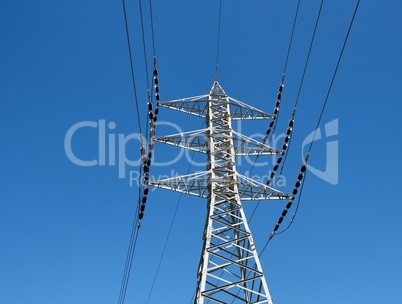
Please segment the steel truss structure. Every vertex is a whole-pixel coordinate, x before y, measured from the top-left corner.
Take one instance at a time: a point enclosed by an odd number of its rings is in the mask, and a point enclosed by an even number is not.
[[[263,119],[272,119],[273,116],[230,97],[226,95],[219,83],[215,81],[209,94],[167,102],[158,102],[159,106],[176,110],[205,118],[207,128],[200,130],[155,138],[156,141],[196,151],[207,154],[208,160],[206,171],[168,179],[151,181],[149,185],[179,192],[207,198],[207,215],[203,237],[203,244],[197,277],[195,304],[214,303],[268,303],[272,304],[272,300],[242,205],[242,200],[257,200],[290,199],[291,195],[286,194],[251,179],[238,173],[236,169],[235,157],[239,155],[259,155],[282,154],[283,152],[247,137],[232,130],[232,120]]]

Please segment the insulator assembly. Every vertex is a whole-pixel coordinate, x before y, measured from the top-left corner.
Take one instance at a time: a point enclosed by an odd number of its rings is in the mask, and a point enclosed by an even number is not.
[[[271,133],[274,126],[279,113],[281,100],[282,96],[282,93],[284,85],[284,77],[282,77],[282,81],[280,85],[279,86],[276,100],[275,105],[275,107],[273,111],[274,116],[271,122],[270,123],[262,142],[265,144],[268,139],[268,137]]]
[[[293,128],[292,128],[294,121],[294,111],[293,114],[290,120],[289,119],[288,127],[286,132],[286,136],[284,140],[284,143],[282,147],[283,152],[285,153],[286,149],[288,148],[288,144],[290,140],[290,138]],[[282,161],[282,156],[278,158],[276,163],[270,175],[270,177],[267,183],[267,185],[270,185],[279,167],[279,165]]]
[[[159,108],[157,107],[154,109],[150,92],[148,92],[148,112],[150,132],[149,135],[150,137],[148,145],[148,154],[144,146],[141,147],[141,157],[143,165],[143,169],[144,175],[143,180],[145,187],[143,191],[143,196],[139,208],[139,212],[138,216],[140,222],[144,215],[145,205],[147,201],[147,196],[149,192],[148,186],[150,178],[150,171],[151,161],[153,154],[155,138],[155,130],[156,126],[157,116],[159,112]],[[160,101],[160,91],[158,74],[158,70],[156,64],[156,59],[154,56],[154,64],[153,77],[155,93],[155,97],[156,101]]]
[[[292,205],[296,195],[297,194],[302,183],[303,178],[306,170],[306,164],[308,159],[308,155],[306,156],[305,162],[301,167],[298,177],[292,192],[293,195],[286,205],[273,229],[269,238],[270,239],[272,239],[276,232],[279,228],[280,225],[283,221],[288,212]]]

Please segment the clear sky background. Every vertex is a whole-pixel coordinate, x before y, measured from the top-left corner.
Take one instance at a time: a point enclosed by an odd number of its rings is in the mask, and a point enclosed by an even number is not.
[[[117,303],[132,223],[135,217],[138,188],[127,179],[119,178],[118,166],[79,167],[69,160],[64,149],[64,139],[70,127],[81,121],[116,123],[115,130],[106,129],[109,135],[138,133],[121,1],[100,0],[64,1],[16,1],[0,2],[0,97],[1,101],[0,120],[0,304],[58,304]],[[339,135],[316,142],[312,150],[311,165],[321,170],[325,169],[327,141],[339,141],[339,183],[334,185],[308,173],[298,214],[291,229],[270,241],[261,259],[270,290],[275,303],[344,304],[367,303],[402,303],[402,246],[400,154],[401,138],[398,128],[401,113],[402,51],[402,3],[395,0],[378,1],[366,0],[361,3],[328,103],[322,125],[338,118]],[[157,303],[189,303],[194,293],[206,209],[204,200],[160,190],[151,192],[139,236],[125,303]],[[228,95],[271,113],[282,74],[297,1],[223,1],[219,69],[219,81]],[[161,98],[167,100],[209,93],[215,70],[219,1],[155,1],[153,5],[156,51],[160,76]],[[298,106],[293,140],[285,170],[286,186],[279,190],[291,191],[302,161],[301,146],[304,139],[315,127],[355,5],[355,0],[325,1]],[[281,113],[277,130],[278,135],[284,132],[295,101],[320,1],[302,1],[287,71]],[[127,5],[142,124],[145,130],[146,108],[146,81],[137,1],[128,1]],[[251,226],[258,250],[262,249],[283,207],[284,202],[261,202]],[[73,139],[73,151],[82,160],[98,158],[98,134],[95,128],[84,128]],[[203,120],[161,108],[158,120],[177,123],[184,131],[200,128]],[[183,158],[174,165],[153,167],[153,174],[188,173],[187,161]],[[176,148],[156,145],[155,161],[174,157],[179,152]],[[250,122],[241,126],[244,133],[264,134],[268,123]],[[152,293],[151,287],[176,207],[177,213]],[[144,16],[149,69],[152,55],[149,25],[149,13],[145,8]],[[139,159],[138,142],[132,141],[125,146],[128,159]],[[271,164],[256,169],[256,174],[265,175],[271,168]],[[172,129],[159,127],[157,134],[172,134]],[[246,211],[249,216],[255,204],[246,202]],[[244,163],[239,169],[246,171],[251,165]],[[126,175],[138,168],[126,167]],[[190,172],[204,168],[191,166]]]

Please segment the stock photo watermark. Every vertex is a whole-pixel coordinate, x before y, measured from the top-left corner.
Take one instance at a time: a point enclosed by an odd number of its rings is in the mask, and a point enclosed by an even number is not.
[[[314,141],[326,139],[326,162],[325,169],[321,170],[314,168],[311,164],[307,164],[307,169],[319,178],[335,186],[338,182],[338,158],[339,154],[338,149],[338,141],[336,137],[339,131],[338,128],[338,118],[325,124],[324,129],[324,136],[320,128],[311,132],[311,133],[307,135],[303,142],[301,151],[303,156],[305,147]]]
[[[125,134],[116,132],[117,126],[114,121],[107,122],[104,118],[97,121],[82,121],[74,124],[67,131],[64,140],[64,147],[67,158],[74,164],[82,167],[105,166],[117,167],[118,174],[118,178],[123,179],[128,179],[130,186],[138,185],[142,182],[139,174],[138,169],[142,162],[140,153],[137,153],[136,157],[128,157],[127,152],[127,145],[130,144],[140,147],[141,145],[148,146],[146,140],[138,133]],[[310,164],[307,165],[307,169],[313,174],[319,178],[333,185],[338,184],[338,118],[324,124],[324,128],[311,131],[305,138],[300,149],[302,161],[306,153],[304,149],[313,142],[321,141],[325,143],[325,169],[317,169]],[[207,160],[196,162],[188,149],[177,149],[177,153],[162,161],[153,156],[152,163],[152,167],[165,167],[174,165],[184,158],[189,163],[196,168],[204,171],[207,166]],[[97,157],[90,159],[83,159],[75,153],[73,147],[79,144],[75,138],[83,131],[89,132],[93,140],[98,143],[96,147],[85,147],[93,153],[97,154]],[[181,144],[185,145],[186,141],[191,142],[192,137],[185,134],[179,125],[165,121],[161,121],[156,124],[158,128],[165,127],[171,128],[175,131],[176,137],[180,139],[175,145]],[[275,156],[272,159],[271,163],[265,159],[256,159],[245,154],[244,157],[239,157],[239,165],[242,159],[253,167],[262,167],[274,164]],[[268,144],[271,148],[281,147],[286,134],[274,134]],[[254,175],[249,177],[257,182],[264,183],[269,179],[270,171],[265,175]],[[284,176],[280,174],[273,183],[278,187],[285,186],[287,181]],[[264,134],[257,133],[248,137],[256,142],[261,142]],[[201,138],[199,142],[204,142],[206,147],[207,134],[195,133],[192,135]],[[156,178],[172,178],[179,175],[172,170],[169,175],[159,176]]]

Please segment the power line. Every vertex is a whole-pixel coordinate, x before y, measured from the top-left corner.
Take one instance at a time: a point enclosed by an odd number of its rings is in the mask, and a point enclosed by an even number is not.
[[[296,114],[296,110],[301,91],[303,85],[303,81],[306,73],[312,48],[314,43],[316,31],[317,31],[319,21],[321,14],[323,4],[325,0],[322,0],[316,19],[314,30],[312,36],[310,43],[309,49],[302,75],[301,81],[299,87],[297,97],[294,106],[292,117],[294,118]],[[294,18],[292,31],[289,43],[288,51],[284,68],[285,72],[286,68],[294,34],[295,26],[296,26],[298,13],[300,6],[300,1],[299,1],[296,9],[295,18]],[[287,157],[288,153],[285,153],[281,167],[279,175],[280,176],[282,175],[283,169],[286,162]],[[256,211],[260,204],[260,201],[258,201],[252,213],[252,215],[249,221],[251,221]],[[287,148],[289,151],[292,138],[290,136]],[[251,172],[254,167],[257,157],[252,166]]]
[[[330,83],[321,112],[316,126],[312,141],[311,141],[308,153],[311,151],[318,128],[320,123],[327,104],[328,99],[331,92],[334,81],[344,52],[350,33],[351,29],[353,25],[354,21],[360,2],[360,0],[358,0],[351,20],[345,39],[338,59],[334,72],[333,76]]]
[[[360,0],[358,1],[347,35],[337,64],[334,73],[327,95],[322,108],[320,116],[318,120],[316,131],[319,125],[324,112],[331,89],[342,57],[343,53],[357,10]],[[315,28],[307,59],[305,68],[304,68],[302,80],[299,89],[298,96],[296,100],[296,106],[298,101],[300,93],[310,54],[320,14],[323,3],[322,0]],[[215,77],[219,76],[218,75],[219,51],[220,30],[221,8],[221,0],[220,3],[219,21],[218,32],[218,45],[217,49],[216,72]],[[178,206],[177,204],[174,214],[172,222],[168,233],[168,237],[165,243],[161,258],[159,262],[158,271],[162,260],[170,234],[177,211]],[[138,236],[138,228],[130,240],[130,244],[132,244],[135,251],[135,248]],[[129,277],[132,262],[133,258],[133,253],[129,260],[129,267],[127,277],[127,282]],[[296,208],[296,212],[297,212],[302,191],[304,183],[303,184],[299,196],[299,200]],[[286,70],[287,62],[288,62],[290,46],[289,47],[284,70]],[[147,301],[149,302],[154,284],[156,279],[155,276],[151,291]],[[297,18],[297,14],[299,7],[300,2],[299,0],[295,18]],[[131,50],[129,45],[130,58],[131,66],[132,66],[131,54]],[[293,25],[291,40],[292,41],[294,31],[294,27]],[[124,291],[123,301],[124,303],[124,298],[127,287],[127,284]],[[126,15],[125,11],[124,0],[123,0],[124,12],[126,21]],[[309,149],[309,153],[312,147],[312,146],[313,141],[310,145]],[[126,31],[128,35],[127,21],[126,24]],[[181,199],[181,195],[178,202],[179,205]],[[153,50],[155,51],[154,43],[153,45]],[[132,70],[132,76],[134,76],[133,69]],[[267,244],[264,247],[263,251],[264,251]],[[294,217],[296,215],[293,215],[292,222]],[[145,52],[145,45],[144,47],[144,54]],[[137,111],[138,109],[138,103],[137,105]],[[314,137],[316,135],[314,132]],[[279,232],[281,233],[285,231]]]
[[[220,41],[221,22],[222,6],[222,0],[220,0],[219,9],[218,25],[218,29],[217,46],[216,63],[215,80],[215,82],[218,78],[219,61],[219,57]]]
[[[180,204],[182,196],[180,193],[179,197],[175,210],[173,214],[172,221],[171,221],[167,235],[162,251],[158,264],[157,269],[152,282],[151,289],[148,295],[148,298],[146,303],[149,303],[150,300],[153,292],[156,281],[163,259],[170,237],[171,233],[177,214]]]
[[[153,56],[154,74],[154,83],[155,87],[153,86],[152,85],[151,92],[151,96],[153,96],[154,92],[154,88],[155,90],[157,85],[159,90],[158,82],[155,82],[155,77],[157,77],[157,75],[155,75],[155,68],[157,71],[156,56],[155,38],[154,31],[153,10],[152,0],[149,0],[150,21],[151,25],[151,29],[152,47]]]
[[[142,36],[144,59],[145,71],[145,75],[147,86],[148,92],[150,89],[149,80],[148,78],[149,74],[148,72],[147,55],[146,47],[145,34],[144,26],[143,17],[142,0],[138,0],[140,13],[140,19]]]
[[[129,30],[126,9],[125,0],[122,0],[124,17],[125,24],[126,36],[128,47],[130,65],[132,82],[134,94],[134,98],[136,107],[136,111],[138,126],[140,134],[142,134],[141,122],[140,118],[139,109],[136,86],[135,76],[133,63],[131,46]]]
[[[263,144],[264,143],[268,140],[269,143],[272,138],[272,134],[273,135],[276,129],[277,124],[275,123],[278,121],[279,117],[279,110],[280,110],[279,106],[281,101],[282,95],[282,91],[284,87],[284,83],[286,71],[290,55],[295,29],[297,21],[300,4],[300,0],[299,0],[297,5],[292,28],[291,35],[290,35],[286,58],[284,65],[281,82],[277,96],[277,99],[274,111],[275,118],[271,122],[268,129],[267,128],[266,134],[263,140]],[[249,169],[250,175],[253,170],[257,160],[260,155],[257,155],[252,165],[250,171]]]
[[[298,2],[294,19],[292,29],[290,40],[287,52],[284,68],[283,73],[283,75],[285,75],[287,67],[290,54],[293,38],[298,15],[300,4],[300,0],[298,0]]]
[[[127,252],[126,261],[120,289],[119,298],[118,303],[124,303],[128,284],[132,266],[135,251],[138,238],[139,230],[139,226],[134,219],[131,231],[130,240]],[[141,138],[141,147],[143,147],[142,136],[142,132],[137,93],[134,69],[132,52],[130,38],[125,0],[122,0],[123,9],[126,33],[130,63],[131,75],[134,93],[138,126]],[[147,56],[144,27],[142,5],[141,0],[139,0],[140,13],[142,36],[143,47],[144,55],[144,59],[147,87],[149,93],[149,84],[148,73]],[[138,186],[138,201],[135,214],[138,216],[139,212],[139,208],[141,203],[141,194],[143,187],[140,183]],[[142,177],[142,165],[139,169],[140,177]],[[146,133],[148,133],[148,124]],[[153,24],[152,26],[152,32],[153,30]]]
[[[342,59],[345,48],[354,22],[355,17],[359,8],[360,0],[358,0],[350,23],[339,57],[329,86],[325,99],[324,103],[319,116],[313,136],[313,137],[308,150],[307,155],[309,155],[312,149],[318,129],[322,119],[333,85],[340,63]],[[290,222],[286,228],[277,234],[280,234],[284,232],[289,229],[295,218],[297,214],[299,207],[303,190],[303,186],[304,186],[307,174],[307,170],[306,175],[304,179],[304,183],[302,185],[298,199],[295,211]]]
[[[282,91],[283,90],[285,77],[291,49],[295,30],[297,21],[300,4],[300,0],[298,0],[298,1],[294,18],[293,22],[292,29],[289,41],[287,53],[283,71],[282,76],[281,85],[281,89],[279,93],[278,94],[279,97],[280,95],[279,102],[281,101]],[[270,132],[270,138],[268,142],[272,139],[272,137],[276,130],[277,123],[276,123],[279,119],[279,113],[280,115],[279,106],[277,112],[277,113],[274,119],[273,128],[272,127],[272,132]],[[276,107],[274,111],[277,109]]]
[[[324,0],[322,0],[320,6],[318,14],[316,20],[312,37],[309,48],[308,53],[305,64],[303,72],[296,99],[295,103],[294,108],[297,108],[297,106],[302,88],[304,80],[308,65],[312,49],[314,43],[315,37],[319,22],[322,10],[323,4],[324,4]]]
[[[313,145],[315,141],[315,137],[318,131],[319,126],[326,108],[327,103],[333,86],[334,81],[336,77],[339,66],[342,59],[343,55],[350,33],[360,4],[360,0],[358,0],[355,7],[348,29],[347,33],[344,40],[341,51],[339,55],[337,63],[327,92],[316,126],[311,143],[310,144],[306,158],[310,155]],[[295,211],[287,227],[274,235],[278,235],[283,233],[288,230],[293,223],[299,209],[300,204],[303,190],[307,175],[307,170],[306,170],[303,183],[301,185],[299,196],[297,202]],[[265,245],[264,248],[265,249],[271,238],[270,238]]]
[[[317,16],[314,28],[312,37],[311,39],[309,48],[305,64],[302,75],[297,95],[294,106],[294,109],[295,115],[301,92],[303,86],[304,80],[308,65],[312,49],[315,39],[315,37],[317,30],[324,2],[324,0],[322,0],[320,6]],[[279,175],[283,175],[282,174],[287,158],[287,154],[285,154]],[[292,138],[290,138],[288,148],[290,148],[292,140]]]
[[[131,234],[130,239],[128,251],[127,250],[126,262],[123,276],[121,286],[118,303],[124,303],[128,284],[129,279],[131,271],[131,268],[138,238],[138,236],[139,230],[135,221],[133,221],[133,225]]]
[[[293,22],[292,29],[289,41],[287,53],[283,71],[282,76],[281,84],[280,89],[281,87],[280,93],[279,91],[278,96],[280,96],[279,101],[279,103],[282,95],[282,89],[283,91],[285,77],[291,49],[295,30],[297,21],[300,4],[300,0],[298,0],[298,1],[294,18]],[[270,132],[270,137],[269,142],[272,138],[272,137],[276,130],[277,122],[279,118],[279,106],[275,118],[275,120],[273,125],[272,132]]]
[[[138,228],[134,220],[131,232],[130,240],[127,252],[126,262],[122,279],[118,303],[124,303],[125,296],[129,279],[131,266],[137,241],[138,235]],[[142,134],[141,122],[140,118],[135,77],[131,46],[129,29],[128,24],[126,7],[125,0],[122,0],[123,11],[124,15],[125,27],[127,43],[128,47],[131,76],[134,94],[134,98],[135,102],[138,126],[140,134]],[[140,201],[141,197],[141,189],[139,186],[138,193],[138,204]],[[142,174],[142,168],[140,165],[139,173],[140,171],[140,177]],[[137,205],[136,215],[138,210],[139,204]]]
[[[152,44],[153,54],[154,58],[156,56],[155,43],[154,30],[153,15],[153,11],[152,0],[149,0],[150,17],[151,24],[151,28]]]
[[[176,219],[177,214],[181,201],[183,194],[184,193],[180,193],[171,222],[162,251],[155,275],[152,284],[151,289],[148,296],[147,303],[149,303],[151,296],[153,292],[154,286],[156,282],[157,277],[159,273],[160,268],[170,237],[173,226]],[[189,173],[192,166],[192,162],[190,162],[187,171],[186,175],[187,174]],[[193,159],[194,155],[195,155],[196,151],[192,151],[191,159]],[[200,129],[203,129],[205,122],[204,123],[203,121]]]

